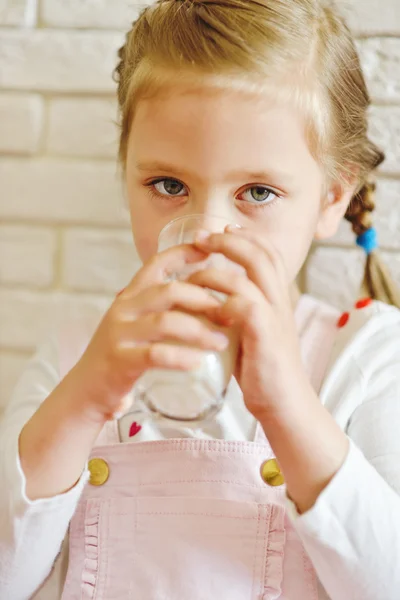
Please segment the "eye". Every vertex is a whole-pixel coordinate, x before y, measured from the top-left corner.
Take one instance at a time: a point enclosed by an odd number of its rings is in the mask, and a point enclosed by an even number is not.
[[[279,197],[278,193],[271,189],[265,186],[253,186],[242,192],[240,200],[245,200],[251,203],[264,205],[268,204],[272,202]]]
[[[163,196],[171,196],[175,197],[187,195],[187,190],[183,183],[177,180],[168,178],[162,178],[154,181],[150,183],[158,193]]]

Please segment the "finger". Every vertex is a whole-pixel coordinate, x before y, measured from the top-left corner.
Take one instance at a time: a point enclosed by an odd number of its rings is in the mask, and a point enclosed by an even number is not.
[[[219,305],[219,301],[210,294],[207,290],[187,282],[173,281],[173,282],[147,288],[133,298],[123,295],[118,300],[118,319],[127,322],[137,320],[138,317],[145,314],[163,312],[171,309],[178,308],[182,310],[197,314],[206,312],[210,309]]]
[[[177,311],[171,311],[147,315],[130,324],[120,324],[116,332],[119,350],[135,348],[139,345],[158,342],[173,341],[194,346],[200,349],[212,351],[222,351],[229,345],[229,339],[207,320],[201,320],[196,317]]]
[[[181,245],[176,246],[156,255],[140,269],[126,289],[122,293],[122,297],[130,297],[134,296],[141,290],[146,288],[150,285],[160,284],[167,281],[174,274],[184,270],[187,265],[205,260],[205,253],[192,245]]]
[[[120,357],[125,361],[128,386],[130,389],[144,372],[152,368],[156,369],[186,371],[198,370],[204,361],[206,355],[203,351],[193,348],[163,343],[145,344],[124,350],[124,355]],[[110,419],[118,419],[130,409],[132,402],[131,396],[128,401],[125,397],[119,404],[117,402],[113,410],[110,406]]]
[[[137,378],[137,373],[141,373],[151,368],[187,371],[194,370],[200,368],[206,355],[205,352],[194,348],[163,343],[158,343],[140,346],[126,350],[126,358],[133,366],[133,377]]]
[[[238,264],[244,268],[248,277],[262,292],[268,299],[271,302],[278,305],[281,301],[282,287],[280,280],[271,262],[267,253],[251,240],[229,233],[222,234],[213,234],[204,240],[196,241],[196,245],[205,251],[212,253],[220,253],[230,260]]]
[[[232,226],[228,226],[226,229],[227,232],[239,238],[239,236],[252,241],[262,250],[266,252],[272,264],[284,282],[287,282],[287,274],[282,255],[274,245],[270,243],[266,236],[246,228],[239,228]]]
[[[257,303],[250,301],[242,296],[234,295],[229,298],[225,304],[216,310],[216,315],[221,325],[228,327],[238,327],[242,332],[248,341],[252,341],[258,344],[260,339],[260,329],[271,314],[272,309],[265,301],[262,303]]]
[[[265,300],[261,291],[254,282],[242,275],[229,271],[222,271],[218,269],[207,269],[199,272],[192,275],[189,280],[194,285],[222,293],[228,296],[235,295],[241,296],[251,302],[260,302]]]

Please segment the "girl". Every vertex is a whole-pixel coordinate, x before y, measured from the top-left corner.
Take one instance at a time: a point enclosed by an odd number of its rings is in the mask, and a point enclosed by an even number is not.
[[[163,0],[145,9],[127,36],[116,72],[121,116],[120,157],[124,170],[135,242],[145,265],[116,299],[91,338],[83,327],[76,338],[73,328],[42,347],[22,377],[6,415],[1,434],[0,597],[5,600],[47,599],[230,600],[396,600],[400,597],[400,314],[396,308],[368,299],[358,302],[355,310],[340,317],[333,308],[296,292],[295,281],[313,241],[334,235],[343,216],[352,222],[358,241],[368,252],[366,287],[369,295],[398,303],[398,296],[379,265],[370,215],[374,208],[371,175],[384,158],[367,137],[368,94],[350,33],[330,2],[322,0]],[[223,350],[227,341],[214,333],[219,324],[237,327],[241,338],[236,377],[243,395],[233,382],[223,409],[215,420],[198,429],[170,427],[139,412],[130,393],[139,376],[150,367],[193,369],[207,350]],[[172,218],[192,214],[218,214],[241,226],[156,255],[158,233]],[[245,269],[247,276],[209,269],[196,273],[186,282],[164,283],[164,276],[213,252],[221,253]],[[221,306],[205,289],[226,293],[228,300]]]

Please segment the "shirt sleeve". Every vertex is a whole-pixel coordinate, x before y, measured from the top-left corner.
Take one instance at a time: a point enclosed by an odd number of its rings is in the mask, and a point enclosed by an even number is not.
[[[65,494],[49,499],[30,501],[26,494],[26,482],[19,458],[19,435],[24,426],[60,381],[57,339],[49,339],[29,362],[16,388],[0,425],[0,598],[9,598],[15,600],[25,600],[31,597],[47,578],[59,553],[71,519],[88,476],[86,471],[74,489]]]
[[[331,600],[398,600],[400,596],[400,350],[400,324],[390,332],[382,332],[365,347],[364,354],[365,360],[356,360],[358,369],[363,379],[364,399],[352,414],[347,430],[350,441],[350,450],[343,466],[320,496],[312,509],[304,515],[299,516],[294,505],[288,499],[289,513],[311,559],[321,582]]]

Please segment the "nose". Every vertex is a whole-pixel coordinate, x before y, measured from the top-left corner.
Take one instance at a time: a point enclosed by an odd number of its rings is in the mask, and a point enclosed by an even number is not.
[[[202,231],[206,231],[210,233],[220,233],[224,232],[226,227],[235,223],[231,217],[220,214],[206,214],[194,215],[193,228],[193,233],[194,235]]]
[[[178,218],[168,224],[161,232],[159,238],[159,252],[173,246],[187,243],[190,244],[194,242],[199,232],[204,231],[211,233],[222,233],[228,225],[233,224],[232,218],[220,215],[213,215],[209,213],[201,213],[199,214],[189,214]]]
[[[198,228],[213,233],[219,233],[224,231],[227,225],[232,225],[236,224],[234,212],[227,207],[220,207],[217,209],[215,205],[211,206],[198,214],[197,223]]]

